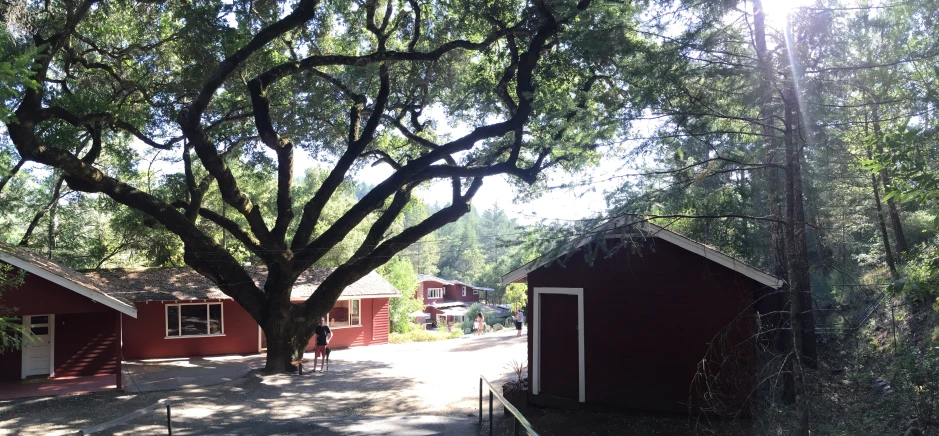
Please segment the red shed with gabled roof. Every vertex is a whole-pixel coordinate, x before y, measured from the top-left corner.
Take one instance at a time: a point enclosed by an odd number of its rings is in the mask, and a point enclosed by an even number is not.
[[[781,280],[703,244],[649,223],[627,226],[624,220],[617,220],[597,229],[595,242],[604,244],[606,239],[619,239],[613,244],[619,248],[608,256],[601,254],[589,261],[589,253],[597,254],[586,239],[570,245],[561,256],[537,260],[503,276],[503,283],[527,282],[529,290],[529,399],[534,404],[573,406],[578,403],[630,409],[687,413],[693,379],[711,341],[727,326],[733,338],[746,338],[754,332],[749,324],[734,324],[745,315],[774,313],[783,307],[778,292],[772,292],[783,284]],[[735,369],[747,372],[753,355],[747,351],[736,356]],[[741,395],[732,401],[745,401]]]
[[[120,342],[122,330],[121,317],[136,318],[137,312],[132,303],[110,293],[86,277],[68,268],[21,248],[0,244],[0,260],[25,272],[24,283],[16,288],[5,290],[0,298],[0,305],[14,310],[13,316],[20,318],[33,337],[25,342],[22,349],[8,351],[0,356],[0,380],[13,381],[35,376],[62,379],[93,377],[105,377],[108,382],[93,381],[87,384],[122,389]],[[45,385],[35,389],[41,395]],[[59,389],[60,384],[49,384]]]

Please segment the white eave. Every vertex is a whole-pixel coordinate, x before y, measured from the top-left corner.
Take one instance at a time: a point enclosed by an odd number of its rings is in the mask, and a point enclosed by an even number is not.
[[[633,226],[643,230],[645,236],[658,238],[731,269],[761,284],[777,289],[783,285],[784,281],[712,248],[649,222],[644,222]],[[513,283],[525,278],[529,273],[548,263],[554,259],[537,259],[500,277],[503,283]],[[597,228],[601,230],[605,226],[611,230],[626,225],[625,218],[620,218]],[[566,248],[566,252],[576,250],[589,242],[590,238],[584,238]],[[618,237],[623,235],[610,235]]]
[[[86,297],[96,302],[104,305],[134,318],[137,318],[137,309],[115,298],[97,291],[93,290],[41,268],[32,263],[6,253],[0,252],[0,260],[70,290]]]

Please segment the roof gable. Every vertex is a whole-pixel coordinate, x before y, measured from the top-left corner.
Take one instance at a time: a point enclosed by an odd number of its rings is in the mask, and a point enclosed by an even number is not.
[[[4,244],[0,244],[0,260],[65,288],[134,318],[137,318],[137,310],[131,302],[115,294],[108,288],[78,272],[58,263],[37,255],[25,249]]]
[[[624,217],[606,223],[598,227],[593,233],[604,233],[611,235],[628,227],[639,232],[646,237],[653,237],[672,244],[728,268],[761,284],[777,289],[783,285],[784,281],[754,267],[745,262],[732,257],[706,245],[651,223],[647,222],[631,225],[627,225]],[[537,269],[553,261],[556,257],[550,258],[539,258],[500,277],[503,283],[510,283],[518,281],[526,277],[528,273]],[[581,238],[562,250],[567,252],[576,250],[590,242],[591,238]]]
[[[468,287],[474,289],[488,291],[492,291],[495,289],[490,288],[472,285],[468,283],[462,281],[456,280],[449,280],[440,278],[435,276],[423,274],[418,274],[418,283],[428,282],[435,282],[440,283],[446,285],[459,285]]]

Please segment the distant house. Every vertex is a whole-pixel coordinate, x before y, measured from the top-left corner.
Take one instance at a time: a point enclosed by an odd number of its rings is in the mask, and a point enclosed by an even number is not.
[[[492,292],[492,288],[476,286],[461,281],[444,279],[430,275],[418,274],[418,295],[422,297],[425,307],[425,324],[433,324],[459,322],[463,322],[467,307],[472,304],[480,301],[480,295],[486,292]]]
[[[112,377],[112,388],[122,389],[121,360],[257,353],[266,348],[263,332],[243,308],[223,293],[210,281],[189,268],[113,269],[77,272],[21,248],[0,244],[0,260],[26,272],[24,285],[4,291],[0,299],[0,306],[17,309],[13,315],[19,317],[37,339],[26,344],[22,349],[0,354],[0,381],[21,379],[32,376],[47,376],[51,378]],[[334,336],[331,345],[335,348],[386,343],[388,339],[388,298],[401,296],[394,287],[376,273],[372,272],[345,289],[328,316]],[[299,278],[291,296],[296,302],[306,299],[332,270],[328,268],[311,268]],[[254,268],[250,272],[259,283],[263,282],[263,268]]]
[[[746,315],[766,314],[781,310],[782,304],[776,289],[783,284],[781,280],[703,244],[649,223],[627,226],[622,219],[607,224],[595,233],[615,244],[626,245],[607,257],[601,253],[590,263],[583,256],[591,247],[586,240],[571,245],[561,257],[539,259],[502,276],[503,283],[527,282],[529,303],[529,399],[532,403],[565,407],[579,404],[667,412],[687,412],[691,383],[700,362],[718,333]],[[747,349],[735,357],[735,368],[749,374],[753,354]],[[744,342],[753,332],[753,324],[743,324],[732,329],[731,343],[738,339]],[[735,401],[745,401],[743,396],[733,395]]]

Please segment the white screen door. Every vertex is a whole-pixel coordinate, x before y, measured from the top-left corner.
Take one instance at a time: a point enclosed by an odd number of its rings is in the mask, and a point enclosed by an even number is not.
[[[23,317],[24,327],[32,333],[32,337],[26,339],[23,348],[23,361],[22,378],[35,375],[50,375],[52,354],[53,350],[53,323],[54,315],[33,315]]]

